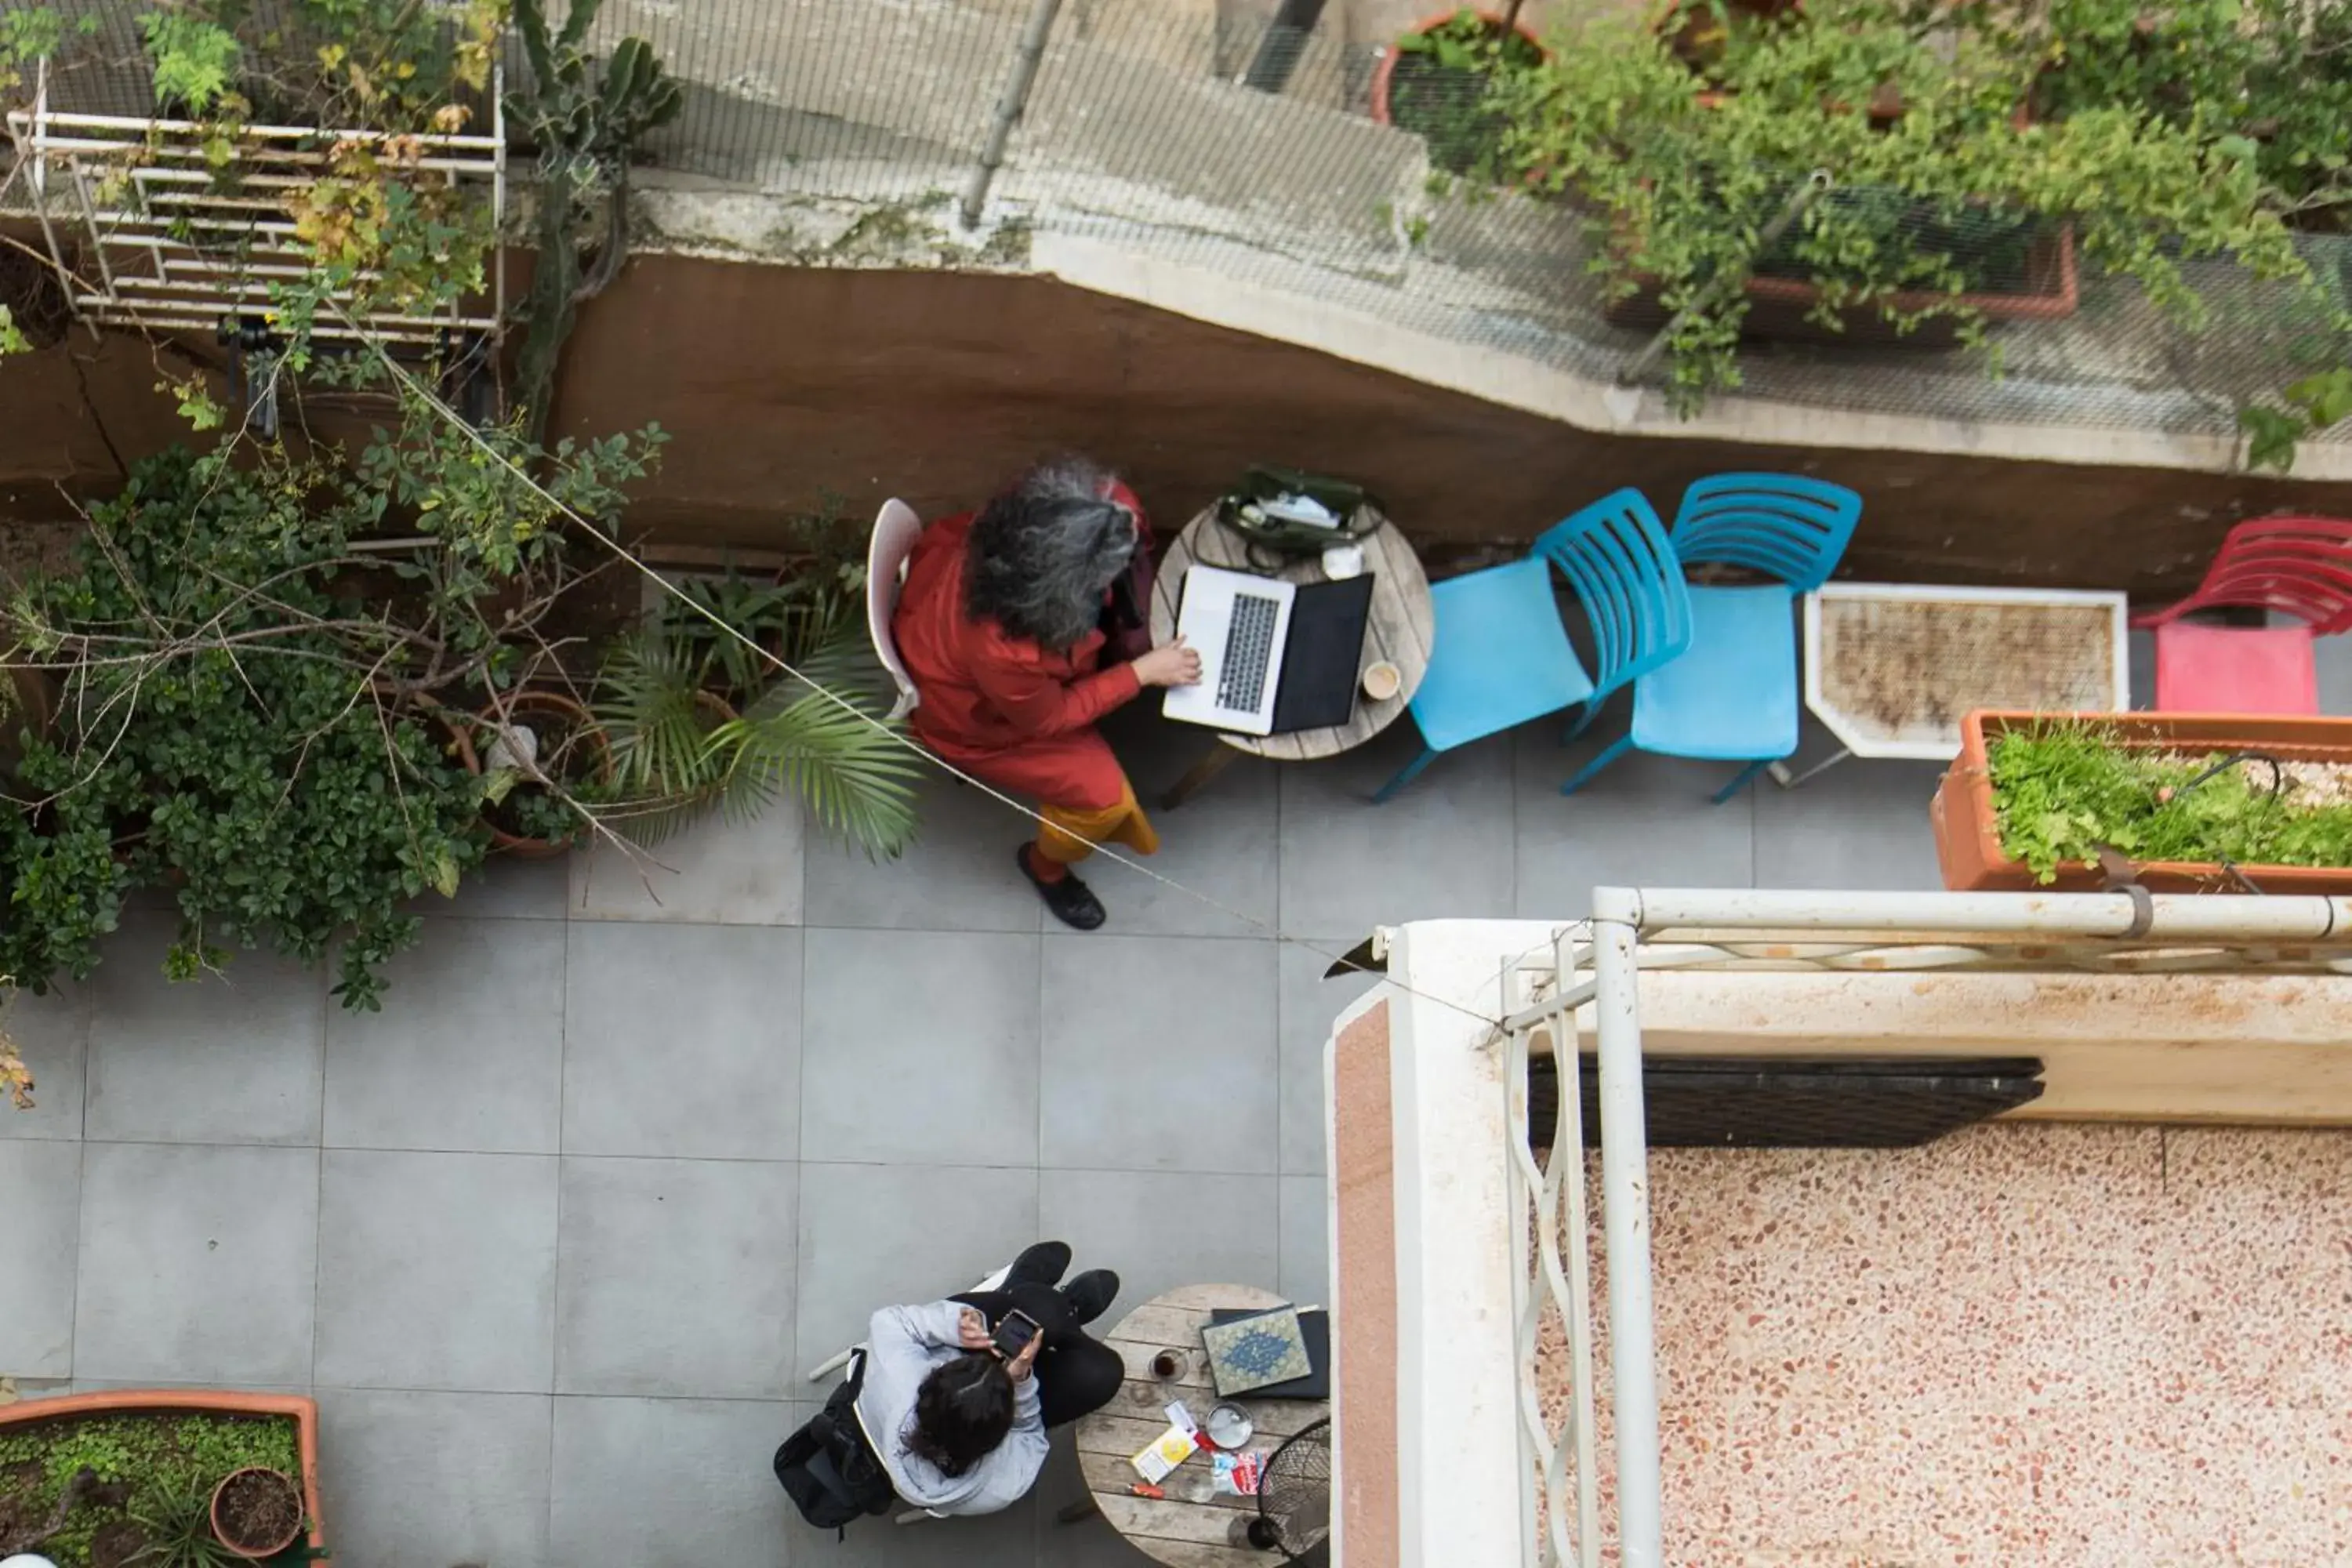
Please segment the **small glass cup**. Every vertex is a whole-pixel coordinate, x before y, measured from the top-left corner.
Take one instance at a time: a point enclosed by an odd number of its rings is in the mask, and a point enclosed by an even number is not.
[[[1171,1382],[1181,1376],[1187,1366],[1187,1358],[1181,1350],[1164,1349],[1155,1353],[1150,1364],[1152,1377],[1161,1382]]]

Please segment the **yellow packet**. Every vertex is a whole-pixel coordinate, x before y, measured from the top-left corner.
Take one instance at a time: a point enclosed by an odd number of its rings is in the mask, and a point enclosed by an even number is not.
[[[1132,1466],[1148,1483],[1156,1484],[1162,1480],[1199,1448],[1196,1435],[1172,1424],[1168,1429],[1131,1460]]]

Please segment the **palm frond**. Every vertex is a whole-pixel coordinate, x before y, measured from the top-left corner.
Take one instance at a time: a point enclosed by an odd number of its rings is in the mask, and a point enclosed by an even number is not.
[[[615,788],[625,800],[691,796],[713,790],[720,780],[706,742],[715,715],[698,694],[698,661],[679,643],[654,630],[622,640],[614,649],[600,679],[593,712],[609,738]]]
[[[819,827],[864,849],[870,858],[896,858],[911,842],[917,829],[916,786],[922,770],[921,759],[872,701],[824,679],[824,670],[803,667],[828,688],[762,703],[753,713],[713,731],[709,749],[726,761],[722,801],[731,816],[757,813],[782,794],[797,795]]]

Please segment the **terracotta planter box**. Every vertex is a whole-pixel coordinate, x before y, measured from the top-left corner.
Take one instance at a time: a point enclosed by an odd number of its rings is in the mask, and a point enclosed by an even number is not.
[[[105,1392],[25,1401],[0,1407],[0,1430],[27,1428],[62,1418],[115,1415],[164,1415],[193,1413],[289,1418],[297,1427],[305,1510],[310,1525],[306,1540],[313,1549],[325,1550],[320,1492],[317,1405],[310,1397],[215,1391],[161,1390]]]
[[[2062,719],[2090,719],[2112,727],[2129,746],[2198,753],[2256,751],[2291,761],[2352,763],[2352,719],[2208,714],[2058,714],[1976,710],[1963,720],[1963,750],[1943,777],[1929,810],[1945,888],[1958,891],[2030,891],[2043,889],[2024,863],[2007,858],[2000,841],[1989,767],[1989,742],[2007,731]],[[2244,865],[2236,869],[2268,894],[2352,895],[2352,868]],[[2217,863],[2155,862],[2136,865],[2141,884],[2160,892],[2241,891],[2245,889]],[[2051,890],[2097,890],[2105,884],[2100,871],[2086,863],[2060,866]]]

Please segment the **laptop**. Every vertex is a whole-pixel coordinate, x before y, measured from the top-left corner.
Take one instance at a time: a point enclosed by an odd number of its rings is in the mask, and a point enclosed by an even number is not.
[[[1196,563],[1185,572],[1177,630],[1202,657],[1202,679],[1196,686],[1169,688],[1162,708],[1166,717],[1238,733],[1263,735],[1346,724],[1352,716],[1373,583],[1370,574],[1336,582],[1304,584]]]

